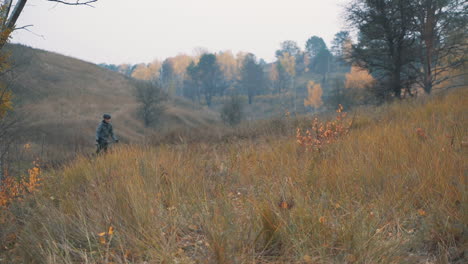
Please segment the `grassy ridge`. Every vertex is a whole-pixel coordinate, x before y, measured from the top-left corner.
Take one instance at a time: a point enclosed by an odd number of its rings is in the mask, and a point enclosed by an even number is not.
[[[33,143],[33,149],[37,149],[40,143],[50,146],[51,159],[57,159],[74,150],[80,148],[87,152],[94,147],[93,135],[103,113],[108,113],[112,114],[117,135],[124,141],[134,143],[143,141],[145,136],[152,133],[151,129],[147,129],[137,115],[139,104],[135,97],[135,83],[123,75],[84,61],[47,51],[35,49],[21,45],[7,45],[6,48],[11,55],[10,59],[12,66],[11,72],[0,77],[1,81],[7,84],[14,94],[14,109],[25,121],[21,128],[23,141]],[[194,127],[221,123],[217,113],[209,109],[203,108],[181,97],[176,97],[167,102],[167,110],[161,117],[161,127],[168,129],[176,127]]]
[[[327,146],[320,152],[308,152],[296,143],[292,130],[290,139],[269,137],[221,144],[199,143],[144,148],[123,146],[104,156],[91,160],[83,158],[63,169],[45,174],[42,189],[26,200],[2,211],[4,229],[17,233],[14,250],[3,251],[0,258],[10,263],[294,263],[462,263],[467,260],[467,234],[466,145],[467,129],[466,108],[467,88],[446,95],[417,101],[396,103],[377,109],[358,110],[350,134]]]

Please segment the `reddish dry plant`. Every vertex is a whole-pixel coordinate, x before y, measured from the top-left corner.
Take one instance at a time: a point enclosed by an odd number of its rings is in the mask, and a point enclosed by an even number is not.
[[[338,109],[336,109],[337,115],[334,121],[320,122],[317,117],[313,120],[311,129],[306,129],[304,133],[300,128],[297,128],[296,133],[297,142],[306,149],[306,151],[320,151],[324,146],[333,142],[339,138],[347,134],[352,123],[346,121],[347,113],[343,111],[343,106],[340,104]]]
[[[295,204],[294,200],[291,199],[287,200],[281,199],[278,203],[278,207],[281,209],[291,209],[293,208]]]
[[[425,132],[422,128],[417,128],[416,131],[416,133],[420,139],[424,140],[427,139],[427,136]]]
[[[35,160],[34,167],[28,170],[28,175],[18,180],[12,176],[9,176],[6,172],[4,179],[0,183],[0,207],[7,207],[12,201],[16,200],[20,200],[26,195],[36,191],[41,184],[39,164]]]

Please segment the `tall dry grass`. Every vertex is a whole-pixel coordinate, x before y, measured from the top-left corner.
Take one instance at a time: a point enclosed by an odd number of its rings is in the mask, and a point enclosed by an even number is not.
[[[467,226],[466,145],[468,124],[466,117],[467,89],[460,89],[447,95],[421,100],[394,103],[378,109],[366,109],[358,111],[349,133],[318,151],[307,151],[297,143],[292,129],[290,138],[269,137],[217,144],[203,143],[168,145],[147,148],[123,146],[95,159],[80,158],[65,168],[42,175],[42,190],[1,211],[2,225],[15,236],[6,249],[2,246],[0,258],[4,263],[467,263]]]

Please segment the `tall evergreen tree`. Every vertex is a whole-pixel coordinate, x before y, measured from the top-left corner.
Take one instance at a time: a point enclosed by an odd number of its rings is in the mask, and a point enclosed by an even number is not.
[[[327,49],[327,47],[323,39],[317,36],[313,36],[309,38],[306,43],[305,49],[310,59],[312,59],[316,57],[323,49]]]
[[[368,69],[371,74],[377,77],[382,82],[388,83],[389,90],[395,97],[400,98],[402,89],[405,88],[409,90],[410,85],[415,81],[415,75],[410,64],[414,62],[415,46],[415,37],[412,30],[414,15],[412,11],[412,1],[402,0],[353,0],[347,8],[347,18],[351,25],[359,30],[359,37],[357,45],[353,46],[352,54],[353,62],[358,66]]]
[[[300,48],[296,42],[291,40],[285,40],[287,41],[283,41],[280,45],[280,49],[276,51],[276,57],[278,57],[282,56],[286,53],[294,57],[296,57],[301,53],[301,49]]]
[[[317,36],[313,36],[307,40],[306,45],[306,52],[310,59],[309,69],[313,72],[325,75],[329,70],[332,56],[325,43],[323,39]]]
[[[195,77],[197,82],[200,86],[200,92],[204,95],[207,105],[211,107],[212,101],[212,97],[218,94],[221,95],[228,86],[225,78],[219,66],[216,61],[216,57],[215,54],[204,54],[200,59],[196,67],[196,72]]]
[[[248,100],[249,104],[253,104],[252,103],[254,96],[258,94],[263,89],[264,85],[264,75],[262,66],[258,63],[256,58],[254,54],[249,53],[244,59],[241,71],[240,82],[239,80],[240,85],[247,94],[248,96]]]
[[[337,33],[336,33],[332,42],[331,51],[332,54],[334,58],[335,63],[339,66],[343,66],[348,65],[349,53],[350,52],[352,43],[350,35],[348,31],[341,31]]]

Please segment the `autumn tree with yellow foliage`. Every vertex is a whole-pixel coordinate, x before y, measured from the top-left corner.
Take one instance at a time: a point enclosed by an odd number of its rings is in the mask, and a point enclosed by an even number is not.
[[[304,106],[308,106],[313,108],[316,109],[320,108],[323,104],[322,98],[323,92],[320,84],[317,84],[313,81],[309,81],[307,85],[308,96],[304,101]]]
[[[167,92],[172,99],[176,95],[182,95],[184,87],[184,81],[186,78],[186,69],[189,65],[189,64],[195,59],[187,55],[182,54],[175,57],[171,57],[164,60],[161,67],[159,79],[161,82],[163,90]]]
[[[194,59],[194,58],[188,55],[184,54],[180,54],[176,56],[169,59],[171,59],[174,74],[176,75],[183,80],[186,76],[186,70],[189,65]]]
[[[219,65],[221,70],[228,81],[232,82],[236,81],[239,77],[240,72],[240,68],[242,65],[242,63],[238,61],[231,51],[223,51],[225,52],[220,52],[216,55],[216,59]],[[244,55],[240,58],[243,59]]]
[[[368,88],[374,84],[375,80],[366,69],[361,68],[357,66],[353,65],[350,72],[346,74],[345,88],[350,89],[364,89]]]
[[[372,103],[373,100],[374,102],[379,91],[377,84],[377,82],[368,70],[359,67],[355,65],[352,65],[350,72],[345,75],[344,91],[344,95],[347,99],[342,103],[349,107],[353,105],[360,105]]]
[[[160,74],[160,70],[162,66],[162,63],[158,60],[154,60],[154,61],[148,64],[143,64],[143,63],[136,66],[135,70],[132,72],[131,76],[136,79],[148,81],[156,80],[158,79]]]

